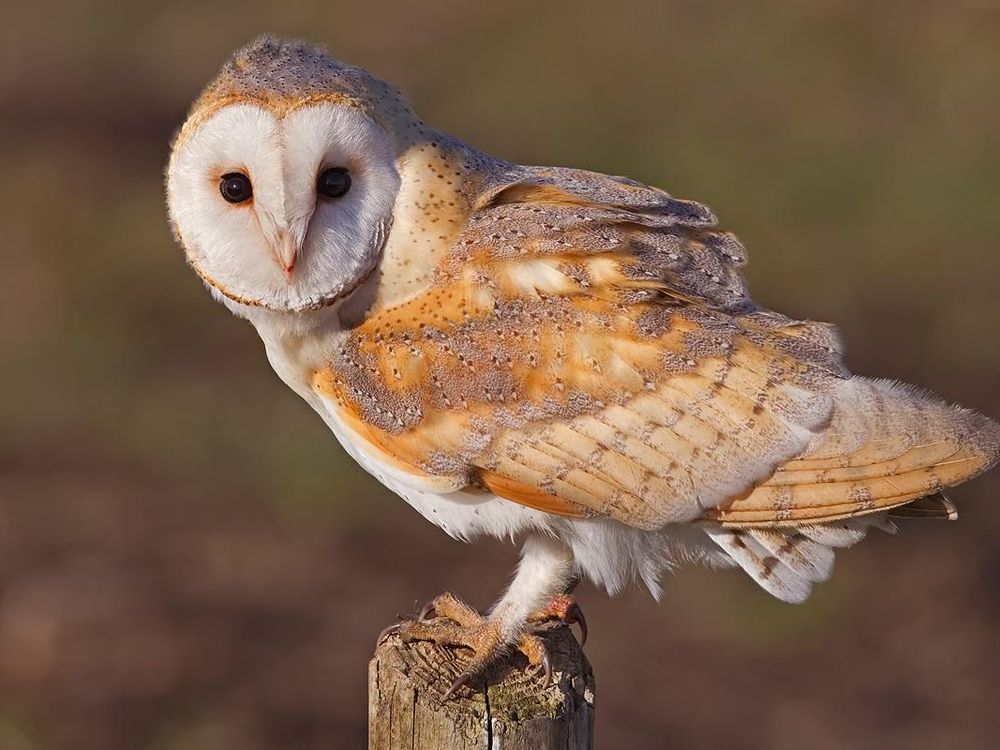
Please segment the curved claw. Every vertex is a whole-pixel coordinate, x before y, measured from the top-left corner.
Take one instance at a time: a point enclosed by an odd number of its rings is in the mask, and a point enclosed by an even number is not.
[[[424,605],[417,616],[418,621],[422,622],[426,622],[430,619],[436,616],[434,600],[430,600]]]
[[[547,689],[552,683],[553,671],[550,658],[547,651],[543,651],[542,656],[542,667],[544,671],[543,689]]]
[[[542,650],[540,658],[540,661],[530,673],[531,678],[537,677],[541,672],[543,676],[542,690],[546,689],[551,686],[553,677],[553,670],[550,657],[547,651]]]
[[[582,646],[586,644],[588,633],[587,623],[581,608],[575,600],[567,612],[567,622],[571,624],[574,622],[579,625],[581,635],[580,644]]]
[[[538,624],[555,621],[563,623],[567,625],[578,624],[580,628],[580,644],[585,646],[588,636],[588,628],[586,619],[581,608],[574,598],[568,594],[562,594],[553,598],[546,607],[530,616],[529,621]]]
[[[379,634],[377,638],[376,645],[379,645],[388,637],[400,631],[403,624],[402,622],[398,622],[384,628]]]
[[[448,700],[453,697],[458,689],[468,684],[471,680],[473,676],[470,672],[463,672],[453,681],[448,689],[443,695],[441,700],[444,701]]]

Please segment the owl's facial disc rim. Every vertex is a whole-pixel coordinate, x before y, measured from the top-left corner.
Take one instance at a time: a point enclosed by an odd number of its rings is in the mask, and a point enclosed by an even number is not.
[[[209,118],[199,118],[195,128],[187,122],[173,150],[168,171],[168,203],[175,232],[188,263],[218,300],[232,306],[291,314],[318,310],[335,305],[367,282],[378,265],[389,233],[399,180],[394,143],[382,127],[360,108],[324,100],[301,102],[295,107],[272,108],[261,102],[240,101],[214,111]],[[219,219],[205,220],[195,200],[212,201],[204,206],[220,205],[227,215],[246,217],[247,227],[235,226],[234,231],[249,231],[246,251],[236,244],[227,258],[225,242],[218,242]],[[237,171],[252,181],[252,198],[236,204],[221,193],[219,180]],[[320,194],[318,183],[326,171],[334,168],[346,175],[342,189],[329,196]],[[302,270],[278,244],[287,239],[306,263]],[[317,223],[304,216],[307,203],[324,212]],[[199,174],[208,163],[215,183],[208,189]],[[243,144],[267,144],[268,151],[247,151]],[[220,128],[215,133],[236,133],[238,137],[215,138],[206,128]],[[285,276],[280,281],[267,270],[271,265]],[[361,231],[351,236],[342,228],[354,225]],[[268,186],[282,185],[286,192],[272,190]],[[301,205],[289,204],[289,194]],[[342,211],[345,223],[336,223]]]
[[[362,274],[351,284],[339,290],[329,292],[309,302],[295,305],[277,305],[257,299],[244,297],[231,291],[203,270],[194,259],[194,253],[185,241],[175,224],[173,228],[184,250],[187,263],[207,286],[231,301],[244,306],[276,312],[293,313],[313,312],[329,307],[347,297],[368,281],[380,265],[377,259],[366,272]],[[376,258],[380,258],[391,227],[392,220],[390,216],[372,239],[377,241],[375,248]]]

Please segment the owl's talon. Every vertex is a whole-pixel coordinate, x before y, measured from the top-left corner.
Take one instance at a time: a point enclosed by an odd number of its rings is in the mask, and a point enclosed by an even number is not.
[[[580,631],[580,646],[585,645],[588,637],[588,631],[586,619],[578,603],[575,600],[567,612],[568,618],[564,621],[570,624],[578,624]]]
[[[435,600],[431,600],[424,605],[417,616],[417,620],[425,623],[437,616],[435,605]]]
[[[376,643],[377,646],[382,644],[384,640],[390,636],[399,632],[405,622],[401,621],[383,628],[378,635]]]
[[[443,701],[454,697],[459,689],[486,673],[493,664],[502,659],[509,644],[524,654],[533,669],[530,676],[543,675],[543,690],[553,682],[553,668],[544,640],[529,629],[511,644],[498,621],[487,618],[450,593],[444,593],[422,607],[416,618],[388,626],[379,636],[379,643],[391,635],[397,635],[403,642],[426,641],[445,647],[465,647],[473,652],[472,658],[462,664],[464,671],[445,691]],[[542,621],[553,619],[554,613],[547,613]]]
[[[558,621],[570,625],[577,624],[580,629],[580,645],[585,645],[588,635],[587,623],[581,608],[573,596],[566,594],[560,594],[549,601],[547,605],[529,618],[531,622],[539,625],[553,621]]]
[[[460,688],[467,685],[473,679],[473,674],[469,672],[463,672],[453,681],[448,689],[441,698],[442,702],[448,700],[453,697]]]
[[[540,672],[543,676],[542,690],[546,689],[552,685],[553,671],[550,657],[547,651],[543,650],[541,653],[541,663],[535,666],[532,672],[532,677],[536,677]]]

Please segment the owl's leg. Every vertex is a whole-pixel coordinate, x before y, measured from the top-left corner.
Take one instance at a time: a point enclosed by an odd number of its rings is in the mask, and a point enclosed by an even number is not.
[[[576,580],[572,553],[563,545],[550,537],[532,536],[525,543],[517,573],[505,594],[485,616],[449,593],[442,594],[427,605],[416,620],[402,622],[387,629],[380,638],[395,633],[405,641],[426,640],[443,645],[468,647],[474,654],[463,673],[452,684],[444,697],[448,697],[499,660],[514,646],[526,656],[530,664],[545,672],[547,682],[552,672],[544,642],[532,630],[540,624],[556,620],[581,623],[581,628],[585,633],[585,623],[577,605],[565,594]]]

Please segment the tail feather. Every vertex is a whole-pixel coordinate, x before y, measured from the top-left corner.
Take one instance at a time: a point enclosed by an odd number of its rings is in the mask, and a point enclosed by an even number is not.
[[[827,580],[832,572],[834,557],[833,548],[815,541],[800,533],[787,533],[775,530],[763,529],[750,529],[747,533],[766,549],[767,553],[789,568],[801,572],[807,580],[815,582]]]
[[[889,533],[895,533],[895,526],[883,513],[833,523],[804,526],[796,529],[760,528],[735,529],[722,527],[705,527],[706,533],[722,550],[770,594],[786,602],[800,603],[808,597],[814,584],[827,580],[832,572],[835,550],[852,546],[862,539],[870,527],[877,527]]]

